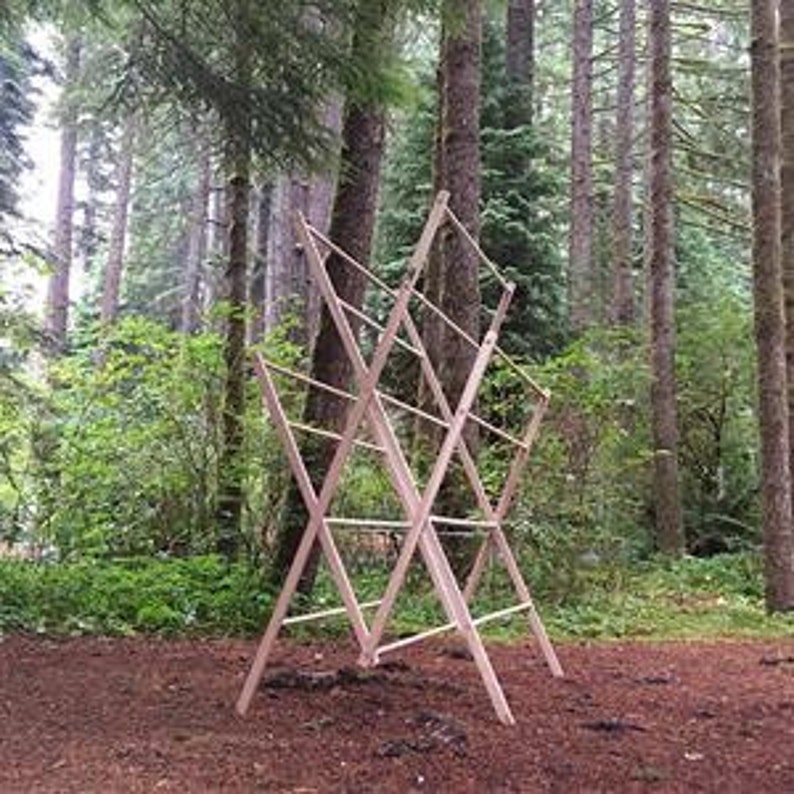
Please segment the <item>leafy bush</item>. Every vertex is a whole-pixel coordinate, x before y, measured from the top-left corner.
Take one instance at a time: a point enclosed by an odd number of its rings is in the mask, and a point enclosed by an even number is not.
[[[695,552],[703,554],[747,548],[760,541],[757,493],[757,422],[754,393],[754,351],[751,314],[744,301],[727,295],[707,305],[697,304],[684,307],[679,313],[679,348],[677,364],[680,441],[680,454],[688,547]]]
[[[164,634],[185,633],[211,634],[250,633],[260,629],[271,604],[270,598],[264,591],[260,578],[250,566],[243,564],[228,565],[220,557],[211,556],[177,560],[156,560],[138,559],[111,562],[87,561],[78,563],[46,564],[0,560],[0,631],[26,631],[56,633],[128,634],[139,631]]]
[[[100,346],[93,330],[82,329],[83,337],[73,352],[51,365],[48,386],[23,385],[0,389],[0,430],[4,430],[1,446],[0,513],[3,523],[2,535],[48,549],[61,558],[132,556],[144,554],[185,555],[213,551],[215,539],[215,509],[222,421],[223,367],[220,336],[212,332],[187,337],[149,320],[131,317],[118,323]],[[270,513],[283,488],[285,466],[271,428],[263,415],[258,384],[249,378],[244,459],[246,540],[252,550],[258,547],[255,531]],[[266,342],[268,355],[289,364],[300,352],[279,332]]]

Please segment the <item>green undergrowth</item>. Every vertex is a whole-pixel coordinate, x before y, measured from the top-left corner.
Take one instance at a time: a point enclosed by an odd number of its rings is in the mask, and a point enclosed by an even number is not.
[[[256,632],[270,607],[271,599],[262,589],[260,576],[244,564],[229,566],[216,556],[182,559],[151,560],[147,559],[59,564],[0,561],[0,632],[20,632],[124,635],[137,633],[184,634],[242,634]]]
[[[64,564],[0,561],[0,633],[82,634],[249,635],[259,632],[274,601],[263,589],[261,576],[246,564],[230,565],[212,556],[186,559],[134,560]],[[557,640],[674,639],[707,639],[794,636],[794,615],[768,616],[763,605],[760,562],[751,554],[717,556],[709,559],[658,560],[631,567],[587,570],[577,596],[556,604],[539,588],[536,602],[552,637]],[[389,630],[395,634],[408,634],[445,622],[426,577],[417,574],[410,580]],[[476,616],[512,604],[505,580],[495,574],[487,574],[473,611]],[[386,572],[375,568],[353,579],[362,601],[377,599],[385,586]],[[488,624],[482,628],[490,639],[510,641],[526,634],[523,617],[513,617],[504,622]],[[344,619],[293,627],[292,634],[303,639],[347,633]],[[328,578],[321,576],[313,599],[300,607],[318,611],[338,605],[338,599]]]

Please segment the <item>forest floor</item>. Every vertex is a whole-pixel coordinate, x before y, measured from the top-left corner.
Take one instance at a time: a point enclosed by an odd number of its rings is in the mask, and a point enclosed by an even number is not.
[[[553,680],[535,650],[526,643],[489,645],[518,724],[510,728],[497,723],[474,666],[453,642],[418,645],[378,669],[364,673],[353,666],[355,654],[346,642],[282,643],[246,719],[235,716],[233,705],[252,656],[254,643],[241,640],[187,640],[74,638],[64,639],[0,636],[0,791],[5,792],[352,792],[544,792],[651,791],[794,792],[794,641],[563,644],[558,649],[567,677]]]

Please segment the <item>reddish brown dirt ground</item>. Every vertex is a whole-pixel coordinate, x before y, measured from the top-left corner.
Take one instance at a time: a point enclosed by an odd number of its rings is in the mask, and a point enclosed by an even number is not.
[[[247,719],[236,717],[232,707],[251,658],[253,643],[242,641],[163,641],[148,639],[53,639],[0,637],[0,792],[17,792],[411,792],[591,792],[646,791],[794,792],[794,642],[562,645],[559,652],[568,677],[553,681],[531,646],[493,646],[492,657],[518,721],[511,729],[496,722],[472,662],[439,643],[412,649],[385,669],[362,675],[347,671],[355,656],[347,644],[279,645],[275,669],[341,671],[335,683],[321,676],[283,675],[258,693]]]

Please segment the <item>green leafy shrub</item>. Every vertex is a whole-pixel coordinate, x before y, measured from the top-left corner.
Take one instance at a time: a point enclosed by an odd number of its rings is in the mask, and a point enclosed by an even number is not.
[[[210,634],[251,633],[260,629],[271,604],[258,574],[247,564],[229,565],[215,556],[175,560],[136,559],[111,562],[89,561],[77,563],[43,564],[15,561],[0,561],[0,631],[28,631],[54,633],[126,634],[140,631],[165,634],[186,633]]]

